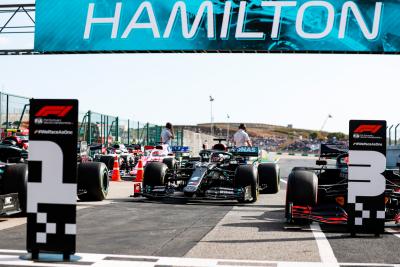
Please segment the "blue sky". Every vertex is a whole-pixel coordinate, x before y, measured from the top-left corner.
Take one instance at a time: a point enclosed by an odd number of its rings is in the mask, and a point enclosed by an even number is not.
[[[333,116],[326,125],[325,130],[347,132],[348,119],[386,119],[389,124],[400,122],[399,108],[400,94],[399,88],[400,57],[384,55],[342,55],[222,54],[124,54],[122,55],[84,55],[4,56],[0,57],[0,88],[6,92],[39,98],[79,98],[82,110],[88,109],[127,118],[164,124],[167,120],[177,124],[192,124],[210,121],[210,111],[209,94],[215,98],[214,107],[215,121],[225,121],[228,113],[232,122],[255,122],[284,125],[291,124],[299,128],[319,129],[329,113]],[[28,36],[14,41],[8,36],[0,36],[0,48],[33,46],[33,39]]]

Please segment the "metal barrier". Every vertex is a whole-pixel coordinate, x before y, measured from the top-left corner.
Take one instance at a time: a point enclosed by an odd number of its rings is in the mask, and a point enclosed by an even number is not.
[[[89,144],[101,144],[106,146],[112,143],[117,142],[129,144],[156,145],[160,140],[162,126],[126,119],[121,119],[116,116],[107,115],[91,111],[79,112],[79,121],[78,132],[80,141],[85,141]],[[0,133],[3,138],[6,132],[28,131],[29,127],[29,98],[0,92]],[[179,130],[175,135],[175,139],[172,145],[183,145],[183,130]]]
[[[102,114],[95,112],[89,111],[85,113],[80,113],[79,124],[79,141],[88,141],[88,144],[94,144],[92,143],[107,145],[116,141],[119,141],[118,124],[118,117],[115,117]]]
[[[22,131],[28,129],[29,123],[29,98],[10,94],[7,94],[0,92],[0,133],[3,138],[6,131],[15,131],[20,130]]]
[[[390,146],[396,146],[399,144],[400,144],[398,137],[398,129],[400,125],[400,123],[396,124],[390,125],[387,126],[387,136],[388,134],[387,141],[387,145]],[[392,134],[394,131],[394,136]],[[394,137],[394,139],[392,138]]]
[[[90,144],[96,143],[97,144],[102,144],[106,146],[112,143],[117,142],[129,144],[155,145],[159,143],[162,129],[161,126],[148,123],[144,123],[128,119],[121,119],[117,117],[102,114],[90,111],[80,114],[79,133],[79,140],[87,141]],[[173,145],[183,145],[183,131],[179,131],[175,134],[175,138],[173,141]]]

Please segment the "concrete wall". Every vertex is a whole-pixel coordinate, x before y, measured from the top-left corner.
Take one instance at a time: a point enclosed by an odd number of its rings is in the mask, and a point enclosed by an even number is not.
[[[387,149],[387,156],[386,154],[387,160],[387,167],[392,167],[390,168],[396,167],[396,164],[399,158],[400,152],[400,145],[396,145],[398,146],[388,146]]]
[[[216,137],[209,135],[195,132],[187,130],[183,130],[183,145],[185,146],[189,146],[192,152],[193,157],[194,156],[198,156],[200,150],[202,150],[202,146],[206,139],[209,148],[216,142],[212,139]]]

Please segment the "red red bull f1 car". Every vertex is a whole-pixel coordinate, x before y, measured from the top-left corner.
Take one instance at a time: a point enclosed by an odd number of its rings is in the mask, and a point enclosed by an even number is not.
[[[348,216],[347,203],[348,181],[348,151],[332,145],[322,145],[320,158],[317,162],[318,167],[313,168],[305,167],[295,167],[290,174],[288,178],[285,211],[286,218],[289,223],[301,222],[301,223],[314,221],[322,223],[333,224],[347,224]],[[385,203],[386,207],[385,212],[385,217],[386,221],[393,221],[398,224],[400,223],[400,175],[398,169],[387,169],[384,173],[386,180]],[[336,164],[329,166],[326,161],[321,158],[336,158]]]

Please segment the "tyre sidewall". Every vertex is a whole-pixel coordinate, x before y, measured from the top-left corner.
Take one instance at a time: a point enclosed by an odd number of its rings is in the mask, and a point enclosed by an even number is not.
[[[234,187],[237,188],[245,188],[243,187],[251,186],[251,194],[253,199],[250,201],[246,201],[243,199],[239,199],[238,201],[243,203],[244,202],[256,202],[258,198],[258,178],[256,168],[252,165],[241,165],[237,167],[234,178]]]
[[[171,158],[173,157],[169,158],[164,158],[163,161],[164,164],[167,165],[168,169],[170,169],[171,170],[176,168],[176,162],[175,158]]]
[[[165,176],[168,168],[166,164],[159,162],[151,162],[147,163],[145,168],[144,171],[143,183],[143,187],[148,186],[159,186],[164,185],[165,180]]]
[[[295,205],[314,207],[317,203],[318,185],[318,179],[315,173],[310,171],[302,170],[296,170],[291,172],[288,178],[287,189],[286,193],[285,212],[287,218],[289,215],[289,203],[291,202]]]
[[[2,179],[2,184],[3,192],[1,192],[5,194],[12,193],[18,193],[18,197],[21,210],[26,213],[27,199],[27,193],[28,171],[28,164],[15,164],[13,165],[7,165],[4,173]]]
[[[267,185],[267,188],[264,189],[259,192],[262,194],[274,194],[279,192],[280,186],[280,177],[279,173],[280,173],[279,167],[277,164],[273,163],[260,163],[258,167],[259,184],[262,185]]]
[[[108,171],[107,167],[104,163],[100,162],[86,162],[78,165],[78,188],[82,189],[86,191],[86,193],[78,196],[80,200],[91,201],[102,201],[107,197],[109,188]]]

